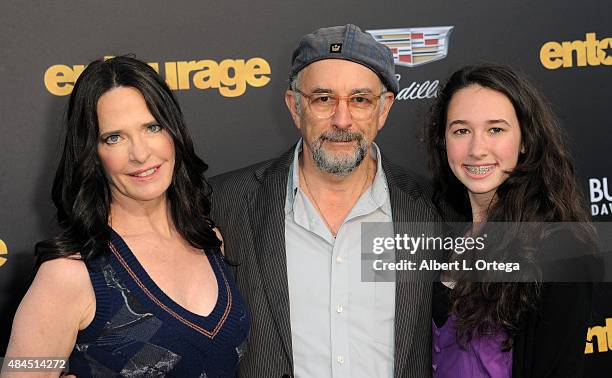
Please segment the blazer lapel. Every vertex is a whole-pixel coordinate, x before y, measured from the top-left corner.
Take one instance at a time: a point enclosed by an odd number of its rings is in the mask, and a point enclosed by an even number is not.
[[[288,358],[293,369],[290,321],[288,283],[286,263],[286,254],[284,212],[289,165],[291,164],[293,156],[293,148],[268,167],[256,173],[260,186],[254,191],[250,202],[250,217],[256,257],[266,295],[267,303],[274,320]]]
[[[422,300],[424,296],[424,285],[420,282],[410,282],[409,271],[400,270],[396,272],[395,319],[395,347],[394,358],[395,368],[394,377],[403,377],[407,358],[413,344],[414,331],[423,305]],[[383,165],[389,188],[390,201],[392,209],[392,215],[396,234],[421,235],[406,222],[414,222],[418,220],[424,220],[422,215],[428,211],[423,205],[423,201],[420,197],[420,190],[414,179],[400,172],[383,157]],[[396,253],[396,260],[401,259],[401,254]]]

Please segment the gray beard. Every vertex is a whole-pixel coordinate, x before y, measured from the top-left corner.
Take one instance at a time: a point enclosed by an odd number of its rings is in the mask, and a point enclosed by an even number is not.
[[[324,133],[312,143],[311,147],[312,153],[312,157],[317,167],[323,172],[340,176],[347,176],[359,166],[364,159],[368,151],[369,145],[368,141],[364,138],[362,134],[334,128],[333,130]],[[357,141],[357,145],[351,154],[337,156],[327,152],[323,146],[324,141],[340,142]]]

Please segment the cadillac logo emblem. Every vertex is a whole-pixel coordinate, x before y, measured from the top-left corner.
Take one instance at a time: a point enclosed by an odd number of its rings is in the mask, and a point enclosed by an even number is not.
[[[453,26],[448,26],[444,27],[403,28],[395,29],[365,30],[369,33],[379,42],[387,46],[393,53],[395,64],[402,66],[413,67],[429,63],[446,58],[448,50],[449,39]]]

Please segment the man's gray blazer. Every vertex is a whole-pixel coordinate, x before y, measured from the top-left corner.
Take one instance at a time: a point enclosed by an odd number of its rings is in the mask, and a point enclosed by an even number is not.
[[[239,367],[239,377],[293,377],[293,371],[287,270],[286,265],[284,210],[289,170],[294,155],[293,148],[281,157],[211,178],[213,188],[211,217],[224,236],[226,262],[232,267],[238,287],[246,301],[252,320],[247,352]],[[431,377],[431,282],[398,282],[396,286],[394,377]],[[383,157],[382,165],[387,179],[393,218],[394,222],[439,222],[440,218],[431,200],[431,189],[402,168],[390,163]],[[398,271],[398,281],[403,273]],[[395,229],[396,234],[403,231]]]

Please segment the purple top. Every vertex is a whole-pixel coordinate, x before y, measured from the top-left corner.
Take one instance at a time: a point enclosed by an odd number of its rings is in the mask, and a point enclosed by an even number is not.
[[[506,337],[505,331],[501,331],[493,335],[473,338],[465,349],[458,344],[456,338],[456,315],[450,315],[442,327],[438,328],[432,319],[432,366],[433,378],[479,378],[483,377],[500,378],[512,378],[512,351],[502,352],[501,346]]]

